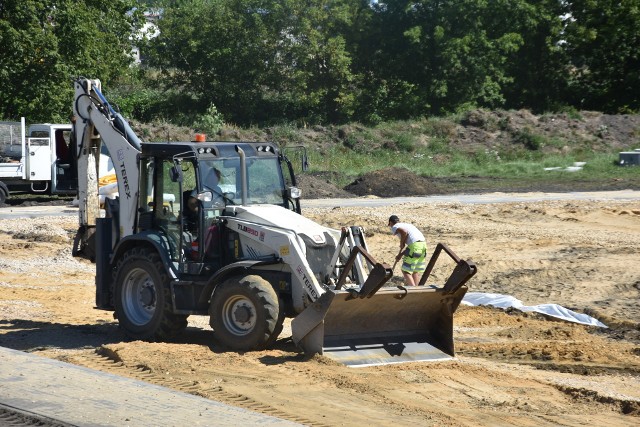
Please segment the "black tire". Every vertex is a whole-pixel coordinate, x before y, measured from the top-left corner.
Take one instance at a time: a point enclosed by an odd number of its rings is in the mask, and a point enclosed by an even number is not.
[[[249,275],[245,276],[236,276],[226,280],[215,289],[209,310],[210,318],[210,324],[213,329],[216,340],[225,347],[237,351],[262,350],[275,341],[282,328],[283,317],[281,313],[280,302],[277,294],[269,282],[257,275]]]
[[[278,300],[279,306],[278,317],[276,322],[276,326],[271,336],[266,344],[266,348],[270,348],[276,341],[282,331],[284,327],[285,312],[284,309],[285,305],[281,297]]]
[[[9,196],[9,191],[5,184],[2,182],[0,182],[0,205],[4,204]]]
[[[113,294],[115,311],[120,327],[129,338],[151,341],[160,341],[168,339],[176,335],[185,329],[187,325],[187,316],[173,314],[168,276],[159,256],[156,252],[143,248],[133,248],[124,253],[118,262],[114,275],[115,288]]]

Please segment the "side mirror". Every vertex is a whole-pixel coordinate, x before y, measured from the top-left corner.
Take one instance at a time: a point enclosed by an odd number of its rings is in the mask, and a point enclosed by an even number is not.
[[[174,165],[170,170],[170,178],[172,182],[182,182],[183,180],[183,175],[181,167],[178,165]]]
[[[301,161],[300,167],[302,172],[306,172],[309,168],[309,164],[307,152],[306,147],[302,145],[297,146],[287,147],[283,148],[283,154],[286,152],[293,152],[297,154]],[[298,154],[295,152],[300,152]]]

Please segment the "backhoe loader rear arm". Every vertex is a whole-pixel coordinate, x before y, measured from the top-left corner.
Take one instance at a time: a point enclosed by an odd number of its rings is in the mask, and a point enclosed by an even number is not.
[[[78,192],[80,229],[84,235],[78,236],[78,251],[83,248],[93,231],[96,221],[100,216],[98,188],[98,175],[101,144],[105,143],[115,170],[119,193],[119,238],[126,237],[134,232],[138,193],[139,170],[137,162],[140,149],[127,139],[122,131],[117,129],[114,123],[118,118],[100,92],[100,84],[98,80],[79,79],[75,84],[75,94],[74,111],[75,119],[74,128],[76,144],[75,150],[78,170]]]

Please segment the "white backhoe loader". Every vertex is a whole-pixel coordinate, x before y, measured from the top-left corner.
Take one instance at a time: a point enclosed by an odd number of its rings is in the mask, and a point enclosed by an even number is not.
[[[273,345],[283,328],[285,318],[291,318],[292,339],[306,354],[324,354],[350,366],[361,366],[449,358],[453,357],[453,315],[467,289],[465,283],[476,271],[475,264],[458,259],[446,246],[439,245],[431,260],[423,284],[443,248],[456,262],[456,268],[444,287],[416,287],[388,286],[393,269],[370,256],[361,227],[350,226],[334,231],[303,217],[292,164],[275,144],[266,142],[189,142],[141,143],[123,118],[113,110],[102,94],[99,80],[78,79],[75,84],[74,128],[78,161],[80,224],[73,252],[96,261],[96,308],[115,311],[120,327],[132,339],[165,340],[186,329],[188,315],[209,315],[215,341],[231,351],[259,350]],[[100,145],[105,144],[116,170],[119,197],[105,200],[105,210],[100,209],[97,178]]]

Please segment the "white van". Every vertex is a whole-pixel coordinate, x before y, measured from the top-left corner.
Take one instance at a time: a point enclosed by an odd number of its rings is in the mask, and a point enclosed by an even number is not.
[[[0,122],[0,204],[4,203],[11,192],[18,191],[33,193],[56,194],[77,194],[77,170],[70,142],[72,138],[72,124],[34,124],[30,125],[27,133],[24,117],[20,122]],[[113,166],[109,157],[103,154],[101,158],[99,176],[104,176],[113,171]]]

